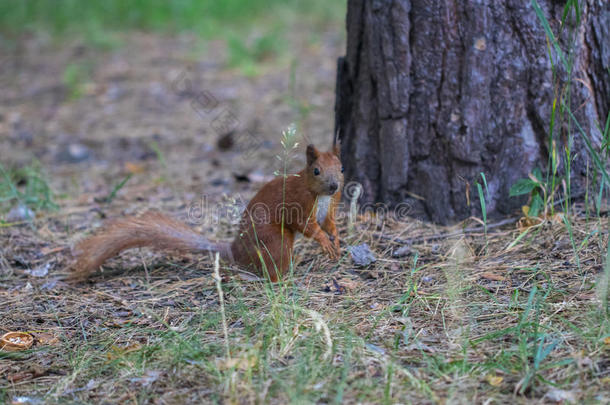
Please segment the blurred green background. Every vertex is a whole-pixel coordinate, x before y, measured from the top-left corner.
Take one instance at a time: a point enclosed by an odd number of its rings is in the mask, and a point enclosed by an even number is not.
[[[346,0],[0,0],[0,48],[10,49],[14,47],[17,39],[27,34],[59,41],[76,39],[88,46],[104,49],[120,47],[125,41],[125,35],[134,30],[167,34],[193,33],[202,41],[193,48],[205,46],[205,40],[220,39],[226,42],[229,53],[228,65],[239,68],[247,75],[257,75],[256,65],[261,61],[284,55],[291,57],[290,35],[292,27],[298,24],[307,26],[307,41],[315,43],[320,32],[331,26],[343,35],[346,7]]]
[[[318,136],[325,141],[333,119],[332,108],[336,59],[345,50],[345,17],[347,0],[0,0],[0,107],[0,148],[13,153],[0,154],[0,169],[7,168],[0,175],[0,203],[9,210],[15,201],[22,201],[35,210],[53,206],[45,176],[40,175],[49,167],[61,166],[48,147],[61,142],[83,143],[85,139],[91,142],[90,149],[111,160],[114,156],[94,142],[133,133],[167,131],[169,140],[186,133],[202,142],[213,142],[202,137],[208,126],[198,115],[174,113],[163,116],[141,106],[141,99],[172,99],[171,89],[166,86],[172,74],[196,66],[198,80],[205,80],[206,86],[234,111],[239,112],[242,121],[260,133],[277,134],[290,122],[295,122],[314,139]],[[122,117],[105,120],[100,105],[117,112]],[[13,186],[18,183],[43,185],[22,192]],[[263,110],[252,111],[261,97],[266,97]],[[43,161],[29,165],[35,154],[43,157]],[[254,82],[249,79],[266,77],[268,81]],[[167,104],[162,104],[164,113],[172,110]],[[59,140],[62,136],[71,137],[69,141]],[[264,122],[257,121],[264,111]],[[159,63],[159,54],[166,58]],[[42,113],[49,119],[40,119]]]
[[[18,33],[25,30],[36,31],[41,29],[50,31],[54,34],[98,30],[119,30],[136,29],[140,30],[193,31],[209,37],[221,34],[228,29],[235,29],[262,19],[272,19],[281,24],[283,19],[287,26],[296,15],[302,18],[312,17],[321,24],[344,19],[346,0],[96,0],[0,0],[0,25],[4,33]]]

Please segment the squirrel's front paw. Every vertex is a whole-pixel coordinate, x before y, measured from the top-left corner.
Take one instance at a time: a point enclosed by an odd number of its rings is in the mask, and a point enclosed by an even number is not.
[[[341,255],[341,250],[338,236],[336,235],[333,235],[329,236],[329,239],[333,244],[337,258],[339,258]]]
[[[324,252],[329,255],[329,257],[333,260],[337,258],[337,252],[334,245],[333,244],[328,238],[323,238],[319,242]]]

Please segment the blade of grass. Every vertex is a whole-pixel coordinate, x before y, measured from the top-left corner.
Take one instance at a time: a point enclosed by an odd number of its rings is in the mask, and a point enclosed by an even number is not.
[[[610,187],[610,177],[608,173],[597,152],[593,146],[590,138],[579,123],[575,116],[573,114],[570,108],[566,106],[566,109],[582,136],[584,141],[591,156],[607,185]]]
[[[108,204],[110,204],[114,199],[119,190],[123,188],[127,182],[132,176],[131,172],[119,183],[116,185],[108,196],[102,199],[102,201]]]
[[[536,0],[532,0],[532,5],[538,18],[540,21],[544,29],[547,36],[551,42],[565,69],[569,70],[568,62],[565,58],[560,46],[557,40],[550,27],[549,23],[540,6]]]

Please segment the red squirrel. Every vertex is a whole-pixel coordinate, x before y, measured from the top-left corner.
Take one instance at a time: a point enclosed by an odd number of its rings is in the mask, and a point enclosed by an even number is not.
[[[142,215],[120,219],[108,224],[98,232],[75,245],[76,262],[72,269],[72,279],[82,280],[98,268],[108,259],[127,249],[138,247],[148,247],[163,251],[202,252],[218,252],[223,260],[237,265],[275,281],[285,274],[290,265],[295,237],[299,233],[318,242],[324,252],[334,259],[340,256],[340,246],[335,221],[335,210],[340,199],[343,182],[343,168],[340,161],[339,147],[335,145],[330,152],[320,152],[311,144],[306,149],[307,166],[296,175],[280,176],[265,184],[250,201],[241,218],[239,230],[232,243],[226,242],[210,241],[184,224],[156,211],[148,211]]]

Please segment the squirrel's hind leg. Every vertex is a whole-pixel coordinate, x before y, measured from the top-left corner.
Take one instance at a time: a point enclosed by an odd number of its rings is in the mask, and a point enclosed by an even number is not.
[[[294,241],[294,233],[286,229],[284,231],[283,238],[273,237],[269,238],[259,239],[258,249],[260,253],[258,266],[262,275],[268,277],[273,282],[277,282],[280,278],[286,274],[292,263],[292,253]]]

